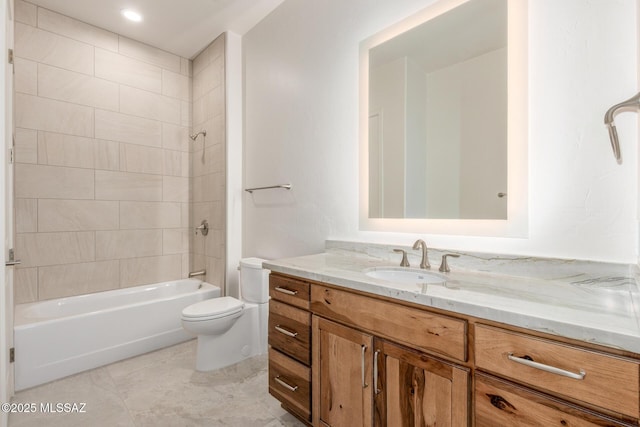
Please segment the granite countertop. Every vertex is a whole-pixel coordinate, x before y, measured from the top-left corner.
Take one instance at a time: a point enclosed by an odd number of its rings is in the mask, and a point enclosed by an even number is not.
[[[446,284],[415,285],[415,290],[405,285],[403,289],[395,288],[387,281],[372,278],[364,274],[363,270],[378,267],[397,267],[397,263],[366,253],[335,248],[319,254],[267,261],[262,265],[272,271],[369,293],[534,330],[629,351],[640,354],[640,297],[637,266],[560,260],[550,260],[516,257],[484,257],[480,268],[477,254],[462,254],[460,259],[469,258],[471,266],[453,265],[457,258],[450,262],[452,273],[442,273],[446,278]],[[492,261],[496,272],[481,271],[491,268]],[[430,271],[438,273],[436,263]]]

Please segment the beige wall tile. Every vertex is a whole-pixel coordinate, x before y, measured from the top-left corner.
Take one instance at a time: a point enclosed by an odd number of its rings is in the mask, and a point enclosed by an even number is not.
[[[185,177],[189,177],[191,174],[191,154],[189,153],[184,153],[183,151],[181,161],[182,165],[181,172],[182,170],[181,176]]]
[[[92,138],[80,137],[56,133],[38,131],[38,158],[39,164],[58,166],[63,166],[83,168],[94,168],[94,141]]]
[[[158,93],[162,91],[162,68],[145,62],[136,60],[119,54],[100,49],[96,49],[95,56],[95,76],[115,82]]]
[[[117,259],[131,258],[162,255],[162,230],[120,230],[118,231],[96,231],[96,260]]]
[[[189,271],[194,271],[204,269],[206,268],[206,260],[204,255],[191,252],[190,255],[190,259],[191,265]]]
[[[18,233],[16,237],[16,257],[22,261],[22,267],[44,266],[95,261],[95,232],[65,232],[63,233]]]
[[[190,254],[186,253],[182,255],[182,272],[181,277],[184,278],[188,277],[188,275],[190,271]]]
[[[162,50],[122,36],[119,36],[119,52],[124,55],[157,65],[163,68],[174,72],[179,73],[181,69],[181,58],[178,56]]]
[[[189,128],[177,125],[166,123],[162,123],[162,147],[166,149],[183,151],[188,152],[190,149]]]
[[[29,94],[33,95],[37,95],[37,63],[23,58],[15,57],[14,60],[14,87],[16,92]]]
[[[93,137],[94,131],[94,119],[93,108],[19,93],[15,94],[15,122],[17,127],[55,132],[81,136]]]
[[[191,203],[181,203],[181,226],[182,228],[186,228],[191,227],[190,210]]]
[[[223,62],[221,58],[218,58],[210,64],[200,73],[193,78],[193,97],[194,101],[199,99],[206,94],[223,83]]]
[[[167,150],[163,150],[163,161],[164,165],[163,172],[164,175],[175,176],[183,176],[182,171],[182,155],[185,154],[178,151]]]
[[[94,199],[94,174],[93,170],[39,165],[15,164],[15,195],[19,198],[46,198],[69,199]]]
[[[117,111],[119,107],[119,88],[118,84],[90,76],[80,73],[65,70],[43,64],[38,64],[38,95],[43,97],[50,98],[103,109]]]
[[[224,52],[224,46],[225,42],[224,37],[224,33],[215,40],[193,60],[193,77],[202,72],[207,66],[215,60],[222,56]]]
[[[116,171],[120,169],[120,162],[119,149],[120,143],[112,141],[97,139],[99,140],[95,140],[94,149],[95,147],[94,155],[95,169],[111,170]]]
[[[163,232],[163,254],[167,255],[170,254],[181,254],[189,252],[189,247],[190,229],[165,229]]]
[[[15,25],[15,50],[16,56],[86,74],[93,75],[94,69],[94,47],[88,44],[57,35],[53,33],[29,26],[18,22]]]
[[[119,279],[120,273],[119,260],[72,264],[59,266],[41,267],[38,270],[38,292],[40,300],[50,299],[110,290],[119,288]]]
[[[182,101],[181,104],[181,119],[180,124],[183,126],[187,127],[191,126],[192,109],[192,103],[190,102]]]
[[[140,117],[176,124],[180,124],[181,117],[180,100],[143,90],[125,86],[121,86],[120,91],[120,112]]]
[[[224,231],[219,229],[211,229],[209,234],[204,240],[205,246],[204,250],[206,256],[221,259],[224,257],[224,252],[225,238]]]
[[[145,173],[162,175],[163,171],[163,150],[159,148],[155,148],[129,144],[120,144],[120,170],[128,172]]]
[[[35,27],[37,24],[37,8],[35,5],[26,2],[22,0],[15,0],[14,4],[15,12],[15,21],[30,25]]]
[[[120,283],[121,287],[128,287],[145,284],[181,279],[182,261],[182,257],[179,253],[174,255],[170,255],[155,257],[126,259],[121,261],[121,272]]]
[[[170,228],[181,228],[181,206],[179,203],[143,202],[128,202],[122,201],[120,204],[120,229],[147,229]]]
[[[193,202],[199,202],[224,201],[224,174],[220,173],[213,173],[193,178]]]
[[[14,277],[14,304],[20,304],[38,301],[38,268],[20,268],[15,270]]]
[[[222,114],[224,107],[224,98],[222,88],[218,86],[193,102],[193,122],[195,127],[218,115]]]
[[[36,164],[38,159],[37,146],[37,131],[28,129],[16,128],[15,133],[15,161],[18,163],[27,163]]]
[[[184,101],[189,101],[190,97],[189,82],[190,80],[188,76],[166,70],[162,70],[162,94],[169,97],[178,98]]]
[[[191,77],[192,75],[192,61],[186,58],[181,58],[181,71],[180,69],[181,74],[187,76]]]
[[[38,202],[38,232],[72,231],[107,230],[118,229],[119,221],[119,209],[118,202],[112,201],[76,200],[63,200],[41,199]]]
[[[222,172],[224,168],[224,156],[222,143],[217,145],[208,147],[203,150],[195,151],[193,154],[193,164],[192,166],[193,176],[200,176],[211,173],[218,172]]]
[[[38,27],[45,30],[96,46],[113,51],[117,51],[118,47],[118,35],[105,30],[44,8],[38,8]]]
[[[163,201],[188,202],[189,200],[189,179],[184,177],[175,177],[163,176]]]
[[[95,114],[95,137],[102,139],[151,146],[160,147],[162,143],[161,123],[158,121],[96,109]]]
[[[38,231],[37,226],[37,219],[38,215],[37,204],[37,199],[29,199],[17,198],[15,201],[15,228],[17,233],[36,232]]]
[[[225,285],[224,274],[225,276],[224,262],[220,259],[215,258],[211,257],[205,257],[205,267],[207,271],[206,280],[209,283],[219,286],[223,296],[225,293]]]
[[[156,175],[142,174],[96,170],[95,173],[96,187],[95,198],[98,200],[123,200],[146,201],[161,201],[163,192],[162,176]]]

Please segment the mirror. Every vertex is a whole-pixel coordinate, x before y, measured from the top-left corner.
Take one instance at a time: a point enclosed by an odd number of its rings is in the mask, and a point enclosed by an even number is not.
[[[522,236],[527,234],[526,83],[526,0],[441,0],[428,8],[366,40],[361,43],[360,129],[361,133],[360,186],[360,229],[389,231],[508,236]]]

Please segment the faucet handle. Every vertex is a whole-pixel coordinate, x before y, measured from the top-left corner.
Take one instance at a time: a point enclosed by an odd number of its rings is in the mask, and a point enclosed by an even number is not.
[[[448,253],[449,254],[446,254],[442,255],[442,260],[439,269],[440,272],[450,272],[450,269],[447,262],[447,257],[453,257],[457,258],[461,255]]]
[[[394,252],[398,253],[402,253],[402,260],[400,264],[400,266],[405,267],[410,267],[410,265],[407,258],[407,254],[405,250],[399,249],[393,249]]]

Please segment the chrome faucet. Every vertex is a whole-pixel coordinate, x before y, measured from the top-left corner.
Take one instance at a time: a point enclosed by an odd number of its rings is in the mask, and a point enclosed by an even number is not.
[[[413,248],[415,250],[421,248],[422,252],[422,257],[420,265],[421,270],[422,269],[430,269],[430,265],[427,252],[428,250],[426,243],[421,239],[419,239],[414,243]]]

